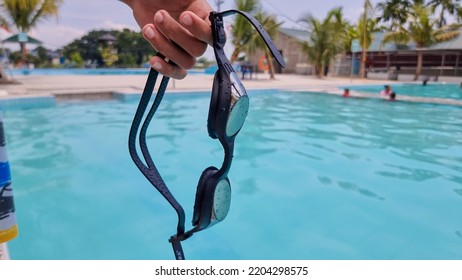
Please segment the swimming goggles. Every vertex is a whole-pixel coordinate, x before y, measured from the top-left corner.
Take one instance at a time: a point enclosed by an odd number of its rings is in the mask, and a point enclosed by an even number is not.
[[[176,234],[169,239],[177,260],[185,260],[181,243],[197,232],[212,226],[225,219],[230,209],[231,195],[231,186],[228,176],[232,161],[234,148],[234,140],[244,124],[249,108],[249,99],[245,89],[224,52],[226,38],[223,21],[223,17],[237,13],[245,17],[258,31],[276,60],[281,67],[285,67],[285,63],[281,55],[274,45],[271,39],[259,22],[248,13],[235,10],[230,10],[219,13],[211,12],[209,18],[211,22],[213,41],[213,47],[218,67],[213,84],[207,123],[208,134],[211,138],[219,140],[224,150],[224,159],[221,168],[210,166],[203,171],[198,182],[194,205],[192,222],[193,228],[185,232],[185,211],[169,190],[157,169],[149,152],[146,140],[147,129],[162,100],[170,78],[164,76],[162,80],[150,109],[143,122],[143,118],[149,105],[159,73],[151,68],[147,81],[131,126],[129,137],[129,152],[135,164],[148,180],[164,197],[176,211],[178,218]],[[144,161],[139,156],[136,146],[137,134],[139,130],[139,145]]]

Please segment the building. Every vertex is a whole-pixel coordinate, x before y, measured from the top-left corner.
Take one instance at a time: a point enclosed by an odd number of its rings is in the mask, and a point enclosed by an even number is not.
[[[367,74],[368,78],[401,79],[412,79],[415,73],[417,62],[417,49],[415,43],[410,43],[406,45],[400,45],[392,43],[384,44],[381,43],[385,33],[376,33],[373,42],[367,52]],[[423,53],[423,57],[421,79],[436,79],[441,76],[462,76],[462,29],[460,29],[459,35],[452,40],[435,44],[427,48],[422,49]],[[359,53],[358,57],[362,56]]]
[[[277,63],[273,60],[273,64],[275,67],[277,73],[286,73],[311,74],[311,67],[308,63],[308,57],[302,50],[301,43],[308,40],[309,36],[308,31],[285,28],[280,28],[278,33],[274,40],[274,42],[277,48],[282,54],[286,62],[286,68],[281,69]],[[259,51],[249,57],[250,64],[257,66],[260,64],[260,60],[264,58],[264,52]]]

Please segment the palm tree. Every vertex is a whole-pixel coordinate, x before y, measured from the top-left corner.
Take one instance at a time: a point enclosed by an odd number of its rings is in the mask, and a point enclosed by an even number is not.
[[[366,69],[367,51],[371,44],[373,40],[373,35],[374,33],[382,30],[382,28],[378,26],[378,19],[370,17],[374,12],[372,4],[369,0],[364,0],[364,9],[363,13],[360,18],[357,29],[359,42],[360,42],[362,50],[362,55],[360,73],[360,77],[364,78],[366,74]]]
[[[40,20],[53,16],[57,16],[59,6],[62,4],[63,0],[2,0],[0,4],[6,19],[9,23],[10,26],[13,26],[20,32],[26,33],[36,26]],[[20,42],[23,63],[26,62],[26,42]]]
[[[411,41],[415,42],[418,56],[415,78],[417,80],[421,72],[423,56],[423,52],[422,49],[438,42],[450,40],[457,36],[459,33],[456,29],[457,25],[447,25],[437,29],[437,20],[431,19],[431,12],[430,8],[419,3],[412,6],[409,21],[408,28],[404,27],[388,33],[384,36],[382,43],[395,42],[406,44]]]
[[[322,78],[325,66],[329,65],[334,56],[340,52],[341,52],[344,46],[344,42],[341,37],[347,33],[345,24],[344,26],[342,8],[336,8],[329,11],[325,19],[321,21],[311,15],[307,15],[304,19],[300,20],[307,24],[310,32],[309,41],[302,43],[303,51],[307,53],[315,68],[315,75]]]
[[[344,36],[342,39],[343,44],[342,48],[342,52],[344,52],[344,55],[351,51],[352,45],[353,40],[358,39],[359,35],[358,34],[358,27],[357,25],[353,25],[348,22],[345,22],[345,31]]]
[[[361,65],[360,76],[365,78],[366,69],[367,55],[367,51],[371,45],[374,40],[374,33],[379,32],[384,30],[383,26],[379,26],[377,18],[369,18],[365,19],[362,15],[357,26],[357,37],[360,43],[361,41],[362,53]],[[366,24],[365,21],[363,21],[366,20]]]
[[[271,54],[264,41],[258,32],[252,29],[251,36],[248,42],[245,46],[245,50],[248,54],[252,54],[259,50],[263,50],[265,53],[266,59],[268,62],[269,67],[270,79],[274,79],[275,69],[274,71],[274,66]],[[278,23],[274,16],[268,15],[265,12],[261,11],[254,16],[262,26],[273,40],[277,34],[280,26],[283,23]]]
[[[251,24],[244,18],[239,15],[236,19],[232,28],[232,42],[234,46],[234,50],[232,54],[230,59],[231,63],[237,60],[238,57],[250,40],[253,28]],[[255,14],[258,10],[259,2],[258,0],[236,0],[236,9],[238,10],[247,12],[251,14]]]
[[[387,1],[380,2],[376,5],[376,9],[381,15],[376,19],[379,21],[385,23],[389,23],[388,28],[388,32],[396,32],[402,28],[407,22],[412,6],[415,1],[405,0],[385,0]],[[395,40],[393,42],[396,47],[399,43]]]
[[[405,24],[407,22],[408,16],[413,4],[416,1],[402,0],[388,0],[386,1],[380,2],[376,5],[376,9],[382,14],[377,19],[383,22],[390,22],[390,30],[394,30],[400,26]]]
[[[456,17],[461,14],[462,14],[461,0],[432,0],[428,2],[428,6],[431,7],[433,13],[435,13],[438,8],[439,8],[438,24],[436,25],[440,28],[446,24],[447,22],[445,15],[447,13],[451,16],[456,16]]]
[[[6,76],[4,71],[3,62],[0,62],[0,81],[4,81],[7,80]],[[5,18],[0,15],[0,28],[4,28],[7,29],[9,28],[9,24],[6,20]],[[3,55],[5,54],[5,50],[3,48],[3,44],[1,49],[2,53],[1,55]],[[2,40],[5,38],[1,38]]]

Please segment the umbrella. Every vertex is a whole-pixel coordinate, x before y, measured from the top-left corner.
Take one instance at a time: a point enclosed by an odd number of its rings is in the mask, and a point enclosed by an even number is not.
[[[2,41],[4,43],[18,43],[16,42],[23,43],[28,43],[40,45],[43,43],[41,41],[32,37],[26,33],[18,33],[16,34],[11,36]]]
[[[43,43],[41,41],[30,36],[26,33],[25,32],[21,32],[16,34],[9,37],[2,41],[2,43],[19,43],[21,47],[22,59],[22,63],[27,63],[27,50],[25,47],[26,43],[40,45]]]

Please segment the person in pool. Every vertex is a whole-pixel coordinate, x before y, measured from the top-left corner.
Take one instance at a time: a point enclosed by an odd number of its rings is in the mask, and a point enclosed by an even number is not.
[[[395,92],[391,92],[389,96],[389,101],[395,101],[396,99],[396,93]]]
[[[384,88],[384,90],[383,90],[379,93],[383,96],[388,96],[390,95],[392,91],[390,85],[385,85]]]
[[[182,79],[187,75],[187,70],[192,68],[196,64],[196,59],[204,54],[208,45],[212,45],[212,37],[209,18],[208,17],[212,9],[206,0],[120,0],[131,8],[135,19],[140,27],[145,38],[154,48],[176,64],[175,66],[168,62],[168,60],[155,56],[150,59],[150,63],[152,67],[162,74],[177,79]]]

